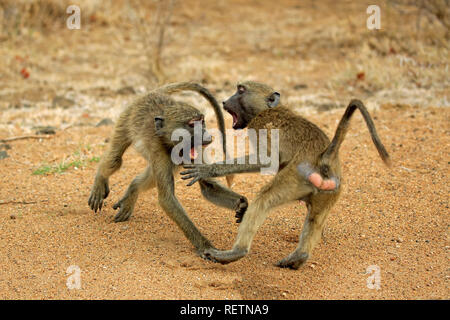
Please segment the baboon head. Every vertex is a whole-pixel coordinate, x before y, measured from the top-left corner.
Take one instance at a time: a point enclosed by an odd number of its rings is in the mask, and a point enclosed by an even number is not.
[[[280,94],[267,85],[251,81],[238,83],[236,93],[227,100],[223,102],[224,109],[232,115],[233,119],[233,129],[244,129],[252,119],[258,114],[266,109],[275,107],[278,105],[280,98]]]
[[[182,150],[190,149],[190,155],[191,159],[196,157],[198,148],[208,145],[212,142],[212,137],[206,129],[203,114],[195,108],[187,104],[179,102],[172,106],[167,106],[164,110],[163,114],[154,118],[156,136],[160,138],[162,142],[170,152],[173,147],[181,142],[189,145],[182,149],[179,156],[183,157]]]

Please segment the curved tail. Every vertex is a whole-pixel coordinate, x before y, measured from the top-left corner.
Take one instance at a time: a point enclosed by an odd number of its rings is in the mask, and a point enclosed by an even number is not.
[[[222,110],[217,101],[210,91],[201,85],[197,83],[193,82],[180,82],[176,83],[170,84],[160,87],[154,91],[165,94],[169,94],[178,92],[183,91],[193,91],[198,93],[204,97],[210,103],[214,110],[217,120],[220,132],[221,132],[223,140],[223,149],[225,157],[226,155],[226,141],[225,126],[223,114]],[[232,175],[226,177],[228,186],[232,185],[233,177]]]
[[[334,136],[331,142],[323,153],[321,158],[324,160],[331,160],[337,157],[340,146],[345,138],[347,132],[350,119],[356,109],[359,109],[366,123],[370,133],[373,142],[376,147],[379,154],[384,163],[389,167],[391,167],[391,161],[389,155],[381,141],[376,131],[375,126],[369,113],[363,103],[359,100],[353,99],[349,104],[344,114],[339,123]]]

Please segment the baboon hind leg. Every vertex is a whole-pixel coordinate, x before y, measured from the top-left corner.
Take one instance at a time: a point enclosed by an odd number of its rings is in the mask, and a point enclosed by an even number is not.
[[[297,248],[285,258],[278,262],[278,267],[286,268],[297,269],[303,265],[311,255],[313,249],[321,239],[326,219],[337,197],[328,197],[324,195],[315,195],[310,203],[308,203],[308,210]]]
[[[114,203],[113,209],[120,208],[119,212],[115,215],[114,220],[116,222],[120,222],[127,221],[133,213],[134,207],[137,200],[140,192],[144,191],[156,186],[156,183],[153,174],[152,166],[148,166],[144,172],[135,177],[129,186],[124,195],[115,205]]]
[[[238,230],[237,238],[233,247],[231,250],[221,251],[215,249],[211,249],[205,252],[211,260],[225,264],[235,261],[242,258],[249,252],[252,241],[258,229],[263,223],[271,209],[288,202],[303,198],[310,194],[313,190],[310,185],[304,183],[304,181],[296,175],[292,175],[291,170],[284,170],[279,172],[271,182],[262,189],[255,199],[249,206],[245,214]]]
[[[131,141],[128,135],[128,131],[121,126],[117,125],[108,149],[103,156],[98,167],[95,179],[88,203],[91,209],[95,212],[102,209],[104,199],[106,199],[109,194],[109,177],[121,167],[122,163],[122,157],[127,148],[131,145]]]

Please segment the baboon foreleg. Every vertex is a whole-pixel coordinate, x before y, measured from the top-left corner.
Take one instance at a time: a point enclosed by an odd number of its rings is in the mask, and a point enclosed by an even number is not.
[[[206,179],[204,180],[200,180],[199,182],[202,194],[206,199],[215,204],[219,206],[227,208],[236,211],[236,222],[240,223],[247,209],[248,205],[247,198],[227,188],[216,181],[212,179]]]
[[[203,179],[213,178],[218,177],[227,176],[227,180],[229,184],[232,179],[228,178],[229,177],[235,174],[244,173],[256,172],[265,166],[258,163],[256,164],[251,164],[250,156],[246,154],[246,156],[239,158],[233,160],[235,164],[231,165],[222,163],[204,164],[184,164],[183,166],[186,170],[180,172],[183,180],[191,180],[186,186],[190,186],[199,181]]]
[[[148,166],[145,171],[134,178],[124,195],[115,205],[114,203],[113,209],[121,208],[114,218],[114,222],[121,222],[125,221],[129,219],[133,212],[136,201],[140,192],[147,190],[155,186],[155,183],[151,166]]]
[[[109,177],[121,167],[122,161],[122,156],[131,143],[127,137],[127,133],[120,129],[119,125],[114,134],[109,149],[103,156],[100,162],[90,196],[88,203],[91,209],[95,212],[102,209],[104,199],[106,199],[109,193]]]
[[[160,161],[158,170],[154,172],[158,190],[158,199],[159,203],[168,216],[174,221],[183,232],[186,237],[194,246],[197,250],[197,252],[201,257],[205,258],[204,252],[208,249],[213,248],[213,246],[208,239],[205,238],[190,219],[184,209],[179,202],[174,192],[174,181],[172,172],[172,168],[163,167],[163,163],[168,166],[172,163],[168,161]]]
[[[107,198],[110,192],[108,179],[97,173],[91,192],[90,197],[88,201],[88,204],[92,210],[96,213],[98,209],[99,210],[101,211],[103,204],[103,200]]]

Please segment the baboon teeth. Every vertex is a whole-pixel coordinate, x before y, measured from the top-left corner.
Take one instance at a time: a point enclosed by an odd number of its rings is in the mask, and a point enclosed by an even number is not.
[[[232,111],[228,111],[232,117],[233,119],[233,128],[237,123],[238,119],[237,114]]]
[[[237,122],[237,118],[234,114],[233,116],[233,126],[235,126]]]

